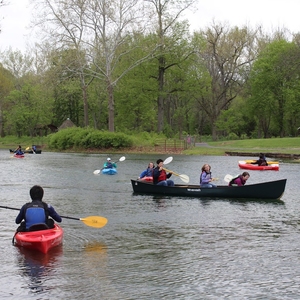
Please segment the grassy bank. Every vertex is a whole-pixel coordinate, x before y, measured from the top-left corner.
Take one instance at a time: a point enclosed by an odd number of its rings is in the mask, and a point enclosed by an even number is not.
[[[191,149],[185,151],[184,153],[190,155],[223,155],[227,152],[266,152],[273,153],[296,154],[300,154],[300,137],[295,137],[291,138],[282,138],[260,139],[237,140],[229,141],[223,141],[203,143],[198,144],[198,146]]]
[[[19,138],[14,136],[6,136],[8,137],[0,138],[0,149],[16,149],[18,145],[21,145],[23,149],[27,149],[25,148],[30,147],[30,149],[32,145],[40,145],[44,147],[47,147],[47,138],[45,137],[38,137],[34,138],[28,137],[23,137]]]
[[[191,155],[223,155],[227,152],[262,152],[277,153],[296,154],[300,154],[300,137],[296,137],[292,138],[283,138],[261,139],[237,140],[229,141],[205,142],[196,144],[195,146],[182,152],[182,154]],[[24,137],[20,138],[9,136],[10,137],[0,138],[0,149],[15,149],[20,144],[22,148],[31,147],[33,144],[42,146],[43,151],[49,151],[47,144],[47,137],[37,138]],[[95,153],[104,152],[116,152],[140,153],[141,151],[137,141],[135,140],[136,145],[129,149],[123,149],[116,151],[113,149],[109,149],[105,151],[101,149],[92,149],[88,150],[84,149],[80,149],[72,150],[72,152],[97,152]],[[153,153],[153,147],[144,145],[142,153]]]

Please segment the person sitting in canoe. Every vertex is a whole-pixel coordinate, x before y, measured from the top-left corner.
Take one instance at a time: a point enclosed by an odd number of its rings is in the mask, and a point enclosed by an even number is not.
[[[21,145],[19,145],[14,151],[15,154],[18,155],[23,155],[24,153],[22,150]]]
[[[204,164],[202,167],[200,177],[200,187],[205,187],[210,188],[215,187],[217,186],[212,183],[213,179],[211,173],[211,166],[208,164]]]
[[[166,171],[163,168],[163,161],[162,159],[158,159],[157,161],[157,165],[153,170],[153,184],[157,185],[170,186],[174,186],[174,181],[169,179],[172,175],[172,173],[168,173],[167,175]]]
[[[36,227],[40,226],[40,228],[45,229],[54,227],[54,220],[58,222],[62,222],[62,219],[52,206],[42,201],[43,196],[45,192],[41,186],[35,185],[30,190],[30,195],[32,202],[27,203],[22,206],[18,215],[15,220],[16,224],[21,224],[16,231],[30,231],[30,228]]]
[[[142,172],[139,177],[138,180],[151,181],[153,180],[152,173],[153,173],[154,163],[152,162],[151,161],[148,165],[147,169]]]
[[[104,169],[106,169],[117,168],[117,164],[115,162],[111,162],[111,159],[109,158],[107,158],[107,162],[103,164],[105,165],[103,165]]]
[[[268,166],[268,164],[265,156],[262,152],[261,154],[260,152],[259,159],[254,162],[250,163],[253,164],[258,164],[258,166]]]
[[[241,186],[245,185],[246,181],[249,179],[250,175],[248,172],[243,172],[242,174],[237,177],[233,178],[229,183],[229,186]]]

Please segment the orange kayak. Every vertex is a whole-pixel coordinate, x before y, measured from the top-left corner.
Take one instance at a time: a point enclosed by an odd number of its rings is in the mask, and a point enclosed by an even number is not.
[[[47,253],[51,249],[61,244],[63,239],[63,229],[55,223],[55,227],[51,229],[40,230],[36,231],[18,232],[15,236],[15,245],[29,249],[38,251],[43,253]]]

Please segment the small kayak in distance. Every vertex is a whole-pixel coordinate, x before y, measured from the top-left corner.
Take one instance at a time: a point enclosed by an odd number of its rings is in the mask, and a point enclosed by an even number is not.
[[[40,230],[35,231],[17,232],[14,237],[16,246],[23,247],[28,249],[35,250],[41,252],[45,254],[51,249],[61,244],[63,239],[63,229],[55,223],[54,228],[50,229]]]
[[[13,158],[24,158],[24,154],[21,155],[17,154],[12,155],[15,157]]]
[[[115,168],[105,168],[101,170],[102,174],[111,175],[117,174],[117,169]]]
[[[259,166],[254,164],[248,163],[245,161],[240,161],[238,162],[239,168],[243,169],[252,170],[273,170],[278,171],[279,169],[279,164],[268,164],[268,166]]]
[[[279,164],[279,161],[268,161],[270,160],[267,161],[268,165],[276,164]],[[243,160],[247,163],[252,163],[256,162],[256,160]]]

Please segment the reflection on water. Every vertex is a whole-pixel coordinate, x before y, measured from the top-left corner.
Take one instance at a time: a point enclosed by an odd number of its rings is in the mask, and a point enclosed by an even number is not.
[[[252,172],[248,184],[287,178],[286,190],[281,201],[257,201],[233,199],[203,199],[163,196],[133,195],[130,178],[137,178],[149,161],[156,161],[159,157],[151,155],[126,155],[126,160],[118,165],[118,174],[114,176],[94,176],[93,171],[101,166],[108,155],[83,155],[63,153],[46,153],[28,156],[25,160],[8,159],[9,152],[0,153],[1,205],[20,207],[29,200],[29,189],[34,184],[41,184],[45,189],[45,201],[53,205],[59,213],[76,217],[98,215],[108,218],[108,225],[99,229],[88,226],[74,220],[63,220],[64,238],[63,248],[58,248],[46,255],[24,251],[10,245],[16,226],[14,222],[17,212],[10,210],[0,210],[1,218],[0,226],[2,274],[0,278],[0,299],[72,299],[76,300],[91,299],[118,300],[187,299],[191,300],[206,299],[212,300],[219,299],[233,300],[240,299],[298,299],[300,282],[299,271],[300,190],[298,185],[300,165],[282,163],[279,172]],[[227,174],[239,174],[238,157],[208,157],[175,155],[169,169],[188,174],[191,184],[198,184],[200,171],[203,164],[209,162],[216,177],[223,178]],[[22,173],[22,181],[15,175]],[[177,184],[181,180],[174,177]]]
[[[104,256],[105,255],[107,254],[107,247],[105,243],[95,241],[95,242],[88,243],[84,245],[84,251],[85,251],[89,254],[93,255],[95,254],[99,255],[99,254]]]
[[[60,266],[60,259],[63,253],[62,245],[59,245],[47,253],[46,254],[21,247],[15,247],[19,249],[18,250],[17,258],[21,276],[28,278],[28,287],[31,293],[41,293],[46,291],[52,288],[51,286],[48,286],[49,278],[55,273],[55,269]]]
[[[101,277],[106,276],[107,258],[107,247],[104,243],[98,242],[92,242],[85,245],[84,246],[83,259],[85,268],[89,270],[90,275],[93,277]]]

